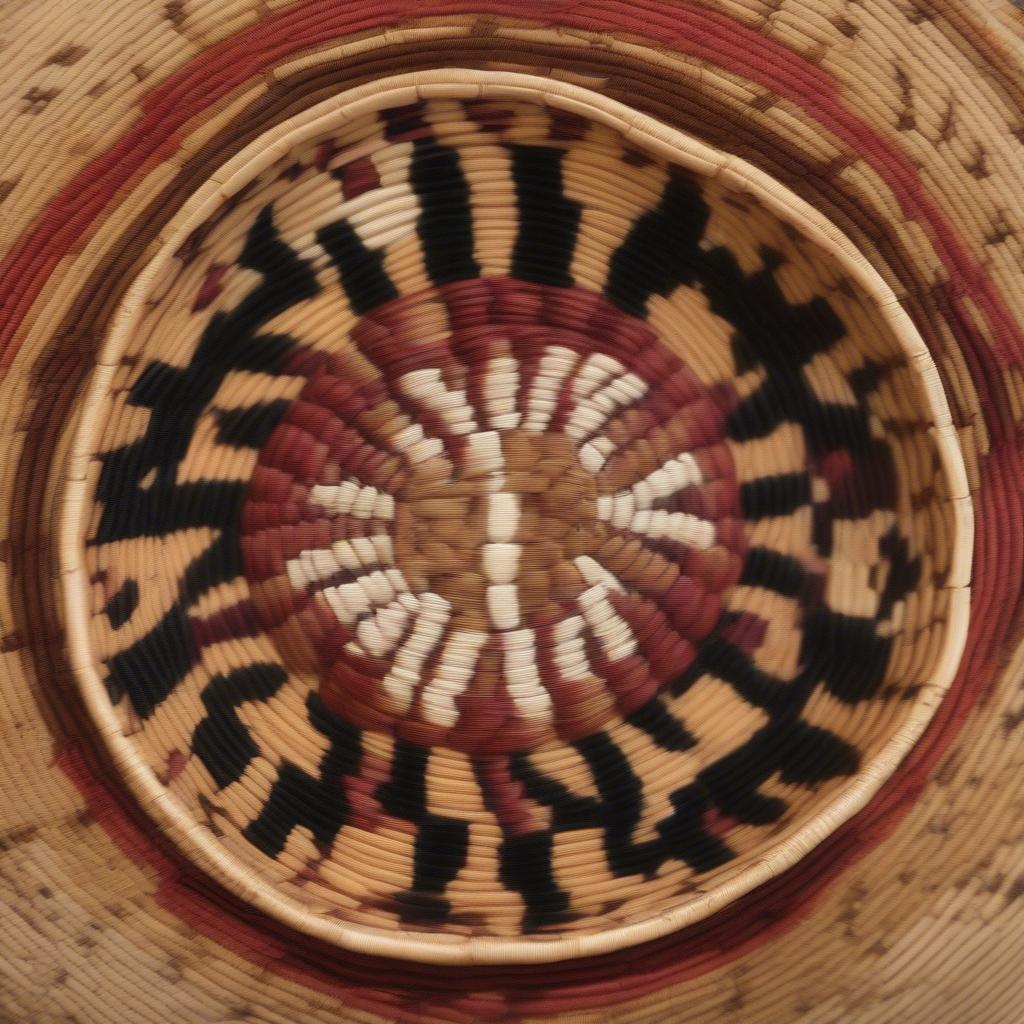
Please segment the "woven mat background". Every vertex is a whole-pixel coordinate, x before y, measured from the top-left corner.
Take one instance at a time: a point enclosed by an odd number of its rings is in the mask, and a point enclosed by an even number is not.
[[[1020,589],[1024,574],[1020,434],[1024,408],[1024,13],[1000,0],[750,0],[475,3],[224,0],[88,4],[70,0],[10,1],[0,7],[0,392],[0,860],[0,1018],[11,1020],[164,1020],[259,1021],[696,1021],[1016,1022],[1024,1012],[1024,839]],[[160,226],[210,171],[265,129],[318,100],[381,75],[441,65],[520,70],[586,85],[751,161],[820,209],[853,239],[899,297],[934,354],[958,425],[978,520],[971,634],[958,683],[914,754],[871,806],[791,873],[696,928],[616,956],[542,968],[447,970],[392,965],[300,943],[188,873],[110,778],[110,768],[92,748],[64,657],[53,544],[68,416],[118,297],[158,242]]]

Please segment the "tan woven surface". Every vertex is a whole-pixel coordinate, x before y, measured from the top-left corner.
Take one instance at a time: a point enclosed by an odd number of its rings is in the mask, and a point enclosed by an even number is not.
[[[121,5],[109,13],[47,4],[7,5],[0,13],[4,55],[1,242],[9,257],[3,324],[15,329],[4,350],[0,399],[6,440],[0,519],[3,775],[0,785],[0,873],[5,889],[2,930],[10,951],[0,967],[3,1012],[12,1020],[200,1019],[484,1020],[488,1019],[838,1021],[1016,1021],[1023,999],[1015,965],[1021,952],[1018,638],[1020,344],[1021,94],[1019,13],[1007,4],[730,3],[549,5],[514,10],[360,10],[359,5],[196,4]],[[371,960],[341,964],[244,911],[198,877],[131,804],[80,702],[67,654],[57,545],[72,428],[98,349],[131,282],[168,240],[182,203],[253,139],[314,104],[370,80],[441,65],[538,74],[596,91],[752,164],[837,226],[899,301],[933,359],[950,405],[977,524],[972,622],[961,672],[920,743],[875,799],[814,858],[697,927],[630,951],[630,963],[586,959],[513,972],[402,970]],[[898,701],[864,729],[878,743],[916,704]],[[950,539],[956,526],[924,516],[919,536]],[[904,472],[926,489],[928,471]],[[919,407],[899,396],[888,410]]]

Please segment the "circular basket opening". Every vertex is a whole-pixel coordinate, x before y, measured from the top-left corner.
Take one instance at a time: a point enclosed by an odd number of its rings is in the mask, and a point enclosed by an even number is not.
[[[126,782],[187,856],[235,892],[295,927],[352,949],[448,962],[526,962],[600,953],[689,925],[784,869],[866,803],[921,733],[951,680],[965,635],[971,526],[961,458],[931,358],[890,292],[833,226],[753,168],[582,89],[522,76],[452,71],[373,83],[302,114],[238,156],[173,221],[161,249],[129,294],[96,371],[76,440],[64,528],[67,614],[77,672],[91,713]]]

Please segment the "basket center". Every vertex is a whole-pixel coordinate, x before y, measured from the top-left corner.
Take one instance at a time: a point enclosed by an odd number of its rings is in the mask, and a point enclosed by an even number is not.
[[[414,591],[435,593],[451,605],[453,627],[486,631],[513,629],[559,615],[560,606],[579,597],[578,575],[567,573],[567,564],[589,553],[600,540],[596,515],[597,488],[595,478],[583,468],[567,436],[515,429],[469,434],[462,458],[453,477],[432,467],[417,468],[397,498],[394,530],[396,564]]]

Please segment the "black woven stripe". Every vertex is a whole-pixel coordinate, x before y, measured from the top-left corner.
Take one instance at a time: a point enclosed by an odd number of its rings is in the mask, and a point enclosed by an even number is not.
[[[679,696],[705,674],[728,683],[748,703],[775,713],[791,710],[806,699],[806,688],[776,677],[759,668],[748,654],[722,636],[713,634],[703,644],[690,667],[670,683],[670,692]]]
[[[639,218],[622,244],[611,256],[606,294],[611,301],[633,316],[644,317],[648,301],[653,294],[667,295],[681,283],[692,280],[702,257],[699,243],[704,234],[710,211],[698,185],[684,172],[674,171],[669,179],[658,206]]]
[[[431,138],[419,138],[414,141],[409,181],[419,201],[420,209],[417,230],[421,243],[427,273],[435,285],[478,277],[481,271],[473,255],[473,225],[469,186],[461,167],[457,150],[439,144]]]
[[[430,753],[427,749],[405,741],[397,741],[394,748],[390,780],[378,787],[377,796],[385,812],[412,822],[418,826],[414,850],[413,879],[411,893],[395,894],[406,918],[443,917],[449,910],[447,900],[438,899],[465,864],[468,855],[469,827],[462,819],[433,814],[428,809],[426,782]]]
[[[734,858],[735,854],[724,840],[720,839],[708,830],[705,824],[705,816],[712,807],[710,796],[703,787],[695,784],[679,788],[669,797],[674,811],[656,826],[665,855],[684,862],[696,872],[709,871],[726,863]]]
[[[280,666],[272,664],[253,664],[233,671],[226,675],[218,674],[203,690],[200,697],[208,715],[197,725],[192,738],[192,751],[199,758],[219,789],[237,782],[260,749],[236,713],[241,703],[267,700],[277,692],[287,676]]]
[[[307,701],[307,711],[310,724],[329,739],[329,747],[321,759],[318,776],[311,775],[290,762],[283,762],[271,791],[259,815],[242,831],[247,839],[268,856],[275,857],[282,851],[292,830],[300,825],[309,829],[321,850],[328,850],[348,818],[348,802],[340,777],[356,772],[362,756],[362,741],[360,731],[329,712],[322,704],[318,696],[311,694]]]
[[[741,585],[760,587],[791,598],[797,598],[803,594],[807,584],[807,571],[799,561],[792,557],[765,547],[755,547],[748,550],[740,581]]]
[[[160,534],[197,526],[227,526],[237,521],[246,486],[241,482],[201,481],[179,486],[176,482],[176,467],[188,450],[199,417],[212,400],[229,371],[254,368],[269,373],[277,372],[296,343],[287,336],[258,334],[262,325],[292,306],[320,291],[312,268],[282,241],[273,222],[271,206],[264,207],[250,228],[239,264],[263,275],[260,283],[231,313],[218,313],[211,319],[187,367],[179,368],[157,361],[148,366],[130,392],[130,403],[151,409],[145,434],[136,442],[105,454],[96,496],[103,509],[93,544]],[[157,478],[146,488],[140,484],[153,470]]]
[[[398,291],[384,269],[384,256],[382,252],[370,250],[347,220],[343,219],[319,229],[316,234],[317,240],[329,255],[337,271],[340,283],[355,314],[363,315],[383,303],[397,298]]]
[[[595,827],[598,821],[599,803],[593,797],[576,795],[560,782],[539,772],[526,755],[514,755],[509,760],[509,770],[512,777],[523,784],[524,792],[528,798],[549,807],[552,812],[552,825],[556,831]]]
[[[667,709],[659,698],[655,697],[627,716],[626,721],[635,728],[642,730],[662,749],[679,751],[693,748],[697,741],[677,718]]]
[[[221,411],[217,413],[218,428],[216,443],[259,450],[271,435],[290,404],[287,400],[279,399],[252,405],[248,407]]]
[[[139,600],[139,588],[137,582],[132,579],[127,579],[105,605],[104,611],[112,628],[117,630],[128,621],[138,606]]]
[[[526,907],[522,924],[523,932],[530,933],[546,925],[562,922],[571,917],[569,896],[556,882],[553,867],[553,834],[548,831],[535,831],[524,835],[506,836],[499,849],[499,879],[505,887],[520,894]]]
[[[552,286],[569,287],[575,282],[569,271],[576,245],[582,205],[566,197],[563,192],[562,168],[563,150],[548,147],[511,145],[512,166],[518,207],[519,225],[513,253],[512,277]]]
[[[604,832],[604,848],[610,870],[617,875],[645,873],[655,870],[665,856],[657,842],[633,843],[633,832],[641,816],[644,802],[642,782],[633,769],[627,757],[607,733],[600,732],[577,741],[574,745],[587,762],[602,800],[600,819]]]
[[[740,495],[743,516],[749,520],[779,516],[790,515],[799,508],[810,503],[811,493],[809,476],[805,471],[762,477],[742,484]]]
[[[127,693],[136,714],[145,720],[169,696],[197,662],[198,652],[187,616],[182,605],[178,603],[147,633],[125,650],[111,657],[108,663],[107,688],[112,702],[116,703]]]
[[[260,813],[243,831],[243,835],[264,854],[273,858],[281,853],[290,834],[299,824],[309,829],[318,845],[325,849],[332,845],[347,816],[347,802],[344,789],[335,782],[313,777],[286,760],[281,766],[268,798]]]
[[[822,681],[833,696],[846,703],[855,703],[874,697],[881,686],[892,650],[892,639],[877,634],[877,619],[845,615],[824,606],[809,612],[805,621],[801,657],[806,673],[816,681]]]

